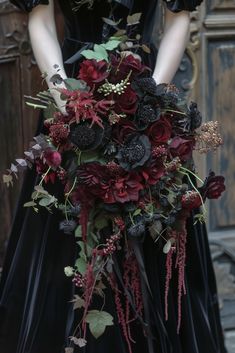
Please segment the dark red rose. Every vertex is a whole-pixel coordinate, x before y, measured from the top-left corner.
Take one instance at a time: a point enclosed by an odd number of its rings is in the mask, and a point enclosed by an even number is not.
[[[194,191],[189,191],[185,194],[183,195],[181,200],[182,208],[184,208],[190,210],[200,207],[202,203],[202,199],[199,193],[193,190]]]
[[[116,123],[113,129],[113,137],[121,143],[125,142],[125,141],[127,137],[135,132],[136,132],[136,128],[133,122],[126,120],[122,119],[117,125]]]
[[[138,178],[130,175],[123,177],[119,177],[114,180],[109,180],[109,183],[104,184],[100,187],[106,192],[103,196],[103,201],[106,203],[114,203],[116,202],[123,203],[131,201],[137,201],[139,197],[139,191],[143,189],[143,185],[140,182]]]
[[[116,83],[121,81],[121,80],[126,78],[131,71],[131,78],[141,73],[147,69],[148,68],[144,65],[142,63],[139,59],[136,58],[131,54],[124,57],[125,58],[118,56],[112,55],[111,58],[112,70],[109,76],[109,81],[113,83]]]
[[[92,59],[90,60],[85,60],[81,63],[79,72],[78,77],[80,79],[85,81],[89,86],[93,86],[93,85],[102,81],[108,76],[107,67],[107,62],[103,60],[102,60],[98,62],[96,60]]]
[[[114,98],[115,104],[114,109],[117,114],[125,113],[128,114],[133,114],[136,112],[137,108],[137,96],[135,92],[129,87],[128,87],[123,94],[119,95],[118,95]]]
[[[219,198],[226,188],[224,182],[225,184],[225,178],[222,176],[216,176],[214,172],[210,172],[210,174],[209,175],[205,181],[204,185],[200,189],[200,191],[204,200],[207,198],[210,199],[215,199]]]
[[[194,147],[195,141],[191,139],[184,139],[178,136],[173,138],[171,143],[170,146],[170,152],[173,157],[178,157],[183,161],[185,161],[191,158],[192,156],[192,152]]]
[[[43,157],[46,163],[46,164],[55,169],[60,166],[62,160],[61,155],[58,151],[48,150],[44,152]]]
[[[155,185],[159,180],[165,173],[165,168],[163,164],[162,160],[158,159],[160,160],[153,160],[150,165],[142,170],[142,175],[146,182],[150,185]]]
[[[167,118],[163,117],[160,119],[152,124],[148,130],[148,135],[152,143],[156,145],[156,144],[160,144],[165,143],[170,139],[172,131],[172,127],[170,122]]]

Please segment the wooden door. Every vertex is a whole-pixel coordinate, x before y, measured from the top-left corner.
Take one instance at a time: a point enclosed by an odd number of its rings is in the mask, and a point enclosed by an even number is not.
[[[235,101],[234,97],[235,85],[235,0],[208,0],[201,6],[201,10],[194,14],[191,43],[197,43],[194,52],[196,71],[198,74],[198,78],[193,88],[193,95],[199,103],[205,121],[208,120],[219,121],[224,142],[224,146],[215,154],[211,153],[201,166],[205,175],[210,168],[217,173],[222,174],[226,177],[226,181],[227,191],[221,199],[209,203],[208,224],[209,233],[211,238],[223,240],[235,237],[235,160],[234,156],[235,150]]]

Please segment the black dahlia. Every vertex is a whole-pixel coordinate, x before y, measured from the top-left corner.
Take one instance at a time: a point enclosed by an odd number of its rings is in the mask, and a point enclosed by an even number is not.
[[[104,134],[104,129],[99,126],[95,123],[91,128],[90,123],[89,124],[86,120],[85,122],[81,122],[78,124],[73,124],[71,125],[69,138],[71,142],[75,145],[82,151],[91,150],[96,148],[101,144]]]
[[[126,170],[129,171],[145,164],[150,157],[151,153],[151,144],[147,136],[145,135],[130,135],[125,144],[120,148],[116,157],[118,160],[121,167]]]

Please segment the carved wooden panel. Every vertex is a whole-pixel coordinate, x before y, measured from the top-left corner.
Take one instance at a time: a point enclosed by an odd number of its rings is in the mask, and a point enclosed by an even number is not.
[[[235,4],[234,0],[209,0],[202,8],[200,20],[201,24],[201,44],[197,55],[200,62],[199,79],[194,89],[196,93],[197,99],[202,109],[203,115],[205,120],[217,120],[220,122],[222,135],[224,140],[224,145],[219,151],[214,154],[209,155],[208,159],[203,164],[204,174],[206,174],[210,168],[226,176],[227,191],[219,201],[211,202],[208,208],[209,212],[208,223],[208,227],[211,234],[220,238],[224,238],[235,235],[235,214],[234,210],[235,198],[235,162],[233,156],[235,148],[234,136],[235,134],[235,121],[234,117],[235,105],[234,97],[235,81]]]

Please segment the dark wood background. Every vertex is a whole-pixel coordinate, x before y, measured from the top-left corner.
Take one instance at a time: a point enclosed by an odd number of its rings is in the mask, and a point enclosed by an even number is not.
[[[224,147],[216,154],[210,155],[207,160],[198,158],[198,168],[204,176],[209,168],[226,175],[228,191],[219,202],[211,203],[209,209],[208,226],[211,236],[220,239],[226,239],[235,235],[235,187],[234,183],[235,175],[235,118],[235,101],[234,97],[235,81],[235,0],[209,0],[204,2],[199,11],[193,11],[190,34],[190,42],[176,78],[177,84],[188,99],[194,98],[199,104],[205,120],[218,120],[221,124],[224,141]],[[22,13],[15,8],[6,0],[0,0],[0,139],[0,171],[1,175],[14,159],[22,156],[35,131],[38,113],[26,107],[24,103],[23,95],[36,93],[41,87],[42,82],[32,54],[27,29],[27,15]],[[3,260],[15,207],[22,180],[16,183],[13,188],[7,189],[0,178],[0,267]],[[156,42],[161,34],[161,5],[160,7],[155,34]],[[57,8],[57,17],[58,27],[62,32],[63,24],[62,17]]]

